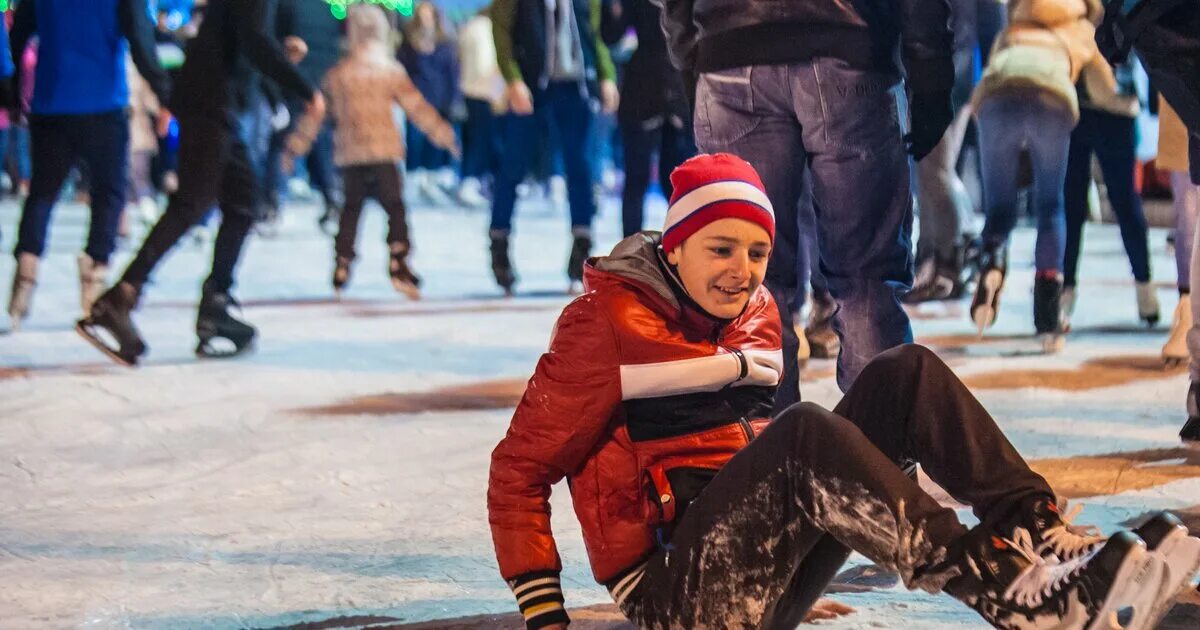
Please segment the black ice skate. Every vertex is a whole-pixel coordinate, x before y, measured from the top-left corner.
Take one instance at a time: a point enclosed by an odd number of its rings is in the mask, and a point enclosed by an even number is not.
[[[567,267],[567,273],[571,284],[569,292],[573,294],[582,292],[583,266],[590,254],[592,243],[590,235],[581,232],[575,233]]]
[[[979,335],[982,336],[984,330],[994,324],[998,311],[1000,294],[1003,287],[1007,270],[1007,252],[1005,244],[985,244],[980,248],[980,264],[979,281],[970,310],[971,317],[977,328]]]
[[[1169,611],[1174,602],[1190,594],[1192,588],[1191,581],[1200,570],[1200,538],[1189,536],[1188,528],[1175,516],[1167,512],[1160,512],[1133,532],[1144,540],[1150,550],[1158,552],[1165,561],[1168,569],[1169,581],[1154,608],[1146,614],[1154,625]]]
[[[335,260],[335,267],[332,278],[332,285],[336,298],[340,300],[343,291],[349,281],[350,273],[351,259],[339,255]]]
[[[420,299],[420,278],[413,273],[406,262],[410,247],[405,243],[393,243],[390,247],[389,274],[394,288],[398,292],[415,301]]]
[[[11,288],[10,299],[8,305],[8,312],[11,322],[11,329],[14,331],[18,330],[23,320],[28,317],[31,308],[33,294],[37,281],[39,260],[36,255],[29,253],[22,253],[18,257]]]
[[[1180,433],[1181,438],[1185,444],[1200,448],[1200,381],[1192,381],[1189,387],[1186,404],[1188,414],[1188,418]]]
[[[833,328],[832,321],[837,309],[837,304],[830,295],[814,292],[811,301],[811,307],[804,333],[804,337],[809,347],[810,357],[814,359],[837,359],[840,352],[840,339]]]
[[[931,253],[927,255],[918,263],[913,288],[904,298],[904,303],[915,304],[926,302],[959,299],[965,291],[964,265],[966,244],[955,247],[950,254]]]
[[[256,336],[256,329],[247,323],[232,316],[229,312],[231,306],[240,308],[240,304],[226,292],[212,291],[206,286],[203,292],[196,321],[196,331],[199,341],[195,351],[197,356],[203,358],[231,358],[242,354],[253,349]]]
[[[492,232],[491,241],[490,247],[492,272],[498,285],[502,288],[507,296],[512,296],[516,278],[509,256],[509,240],[507,232]]]
[[[1053,353],[1062,349],[1064,340],[1061,305],[1061,297],[1063,289],[1063,278],[1056,273],[1052,275],[1039,273],[1035,278],[1034,289],[1034,321],[1037,334],[1046,353]]]
[[[1062,561],[1074,560],[1087,555],[1102,546],[1106,540],[1094,527],[1073,525],[1072,521],[1082,507],[1080,503],[1066,514],[1062,513],[1051,497],[1035,495],[1023,500],[1014,510],[1015,518],[996,526],[997,531],[1013,533],[1020,527],[1029,533],[1035,550],[1042,557],[1053,557]]]
[[[89,315],[77,322],[76,331],[86,340],[117,363],[131,367],[136,365],[140,357],[146,353],[147,349],[132,320],[131,313],[136,307],[140,294],[139,289],[128,283],[122,281],[104,293],[91,306]]]
[[[1150,630],[1150,611],[1154,610],[1168,584],[1166,565],[1158,555],[1151,553],[1141,539],[1129,532],[1120,532],[1093,554],[1067,562],[1038,556],[1027,531],[1017,530],[1017,540],[997,538],[978,527],[964,538],[965,549],[960,564],[962,574],[950,580],[944,590],[974,609],[994,627],[1017,630],[1066,629],[1112,629],[1117,613],[1131,607],[1135,610],[1131,622],[1123,626],[1124,630]]]

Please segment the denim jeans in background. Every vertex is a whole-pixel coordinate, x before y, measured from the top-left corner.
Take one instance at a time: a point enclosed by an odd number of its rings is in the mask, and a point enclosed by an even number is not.
[[[71,169],[77,162],[86,167],[89,174],[88,187],[91,198],[91,219],[85,252],[98,263],[106,264],[115,248],[120,217],[125,201],[130,134],[128,116],[124,110],[103,113],[78,115],[31,116],[33,173],[29,195],[23,208],[15,254],[30,253],[40,257],[44,250],[51,213]]]
[[[566,176],[572,228],[589,228],[596,211],[592,157],[588,149],[594,115],[589,100],[577,82],[552,82],[546,89],[533,89],[534,114],[523,116],[508,114],[497,119],[504,154],[495,178],[491,225],[493,232],[508,232],[511,228],[516,198],[516,188],[533,166],[539,144],[538,131],[539,119],[545,119],[558,133]]]
[[[1038,230],[1035,248],[1035,267],[1038,272],[1063,270],[1065,246],[1065,217],[1064,188],[1071,132],[1076,123],[1066,103],[1042,90],[1030,88],[1005,90],[988,97],[979,108],[978,119],[986,221],[981,236],[986,245],[1005,245],[1017,222],[1018,162],[1022,151],[1028,152],[1033,173],[1031,197]]]
[[[463,178],[471,177],[483,179],[495,173],[501,155],[495,115],[489,102],[467,97],[465,101],[467,113],[467,118],[463,131],[463,153],[461,174]]]
[[[838,59],[820,58],[811,61],[767,66],[750,66],[703,74],[699,79],[695,118],[696,145],[703,152],[727,151],[747,160],[757,169],[776,212],[776,241],[765,281],[781,309],[781,321],[790,322],[789,307],[799,284],[797,257],[804,251],[799,237],[800,201],[804,193],[805,171],[810,169],[821,273],[839,306],[833,325],[841,341],[837,382],[844,392],[872,358],[889,348],[913,341],[910,323],[899,299],[912,287],[912,212],[908,160],[902,143],[896,94],[901,79],[892,73],[855,69]],[[799,399],[798,340],[791,326],[783,325],[785,375],[775,401],[778,412]]]
[[[1134,118],[1085,108],[1081,110],[1080,120],[1071,135],[1065,183],[1066,239],[1064,262],[1065,286],[1076,286],[1077,274],[1084,227],[1088,214],[1088,191],[1091,180],[1093,153],[1099,162],[1110,204],[1119,225],[1122,241],[1136,282],[1148,282],[1152,279],[1148,240],[1148,225],[1143,209],[1141,195],[1135,188],[1136,134]]]

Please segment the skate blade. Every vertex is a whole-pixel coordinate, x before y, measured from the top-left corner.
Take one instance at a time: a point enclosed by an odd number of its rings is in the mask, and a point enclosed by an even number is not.
[[[1174,534],[1163,541],[1154,553],[1160,555],[1166,567],[1167,579],[1157,604],[1146,616],[1147,622],[1144,627],[1150,628],[1155,627],[1177,602],[1196,592],[1191,582],[1200,570],[1200,538],[1190,537],[1182,529],[1178,534]]]
[[[223,337],[216,336],[208,339],[200,340],[195,350],[196,357],[203,359],[229,359],[253,352],[256,348],[256,340],[252,339],[244,345],[239,347],[233,341]]]
[[[1172,356],[1163,355],[1163,362],[1165,368],[1172,369],[1176,368],[1184,364],[1184,362],[1188,360],[1188,357]]]
[[[99,336],[94,327],[86,323],[86,320],[81,320],[76,323],[75,331],[93,346],[100,351],[117,364],[132,368],[137,366],[137,360],[129,361],[112,348]]]
[[[1115,576],[1111,588],[1100,609],[1087,626],[1086,630],[1148,630],[1154,626],[1147,624],[1165,586],[1166,578],[1166,566],[1160,556],[1149,551],[1140,544],[1126,556]],[[1120,613],[1132,608],[1133,614],[1124,625],[1117,620]]]
[[[1041,334],[1039,338],[1044,354],[1054,354],[1059,352],[1065,347],[1065,337],[1060,334]]]
[[[995,311],[991,306],[981,305],[972,313],[972,318],[977,330],[979,338],[983,337],[985,331],[995,319]]]
[[[412,301],[419,301],[421,298],[421,293],[419,288],[409,283],[393,280],[392,283],[395,290],[405,296]]]

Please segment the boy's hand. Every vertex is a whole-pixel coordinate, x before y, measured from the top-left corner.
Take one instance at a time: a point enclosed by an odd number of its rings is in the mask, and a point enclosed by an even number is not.
[[[532,100],[532,95],[527,85],[522,81],[518,80],[509,84],[507,90],[507,96],[511,111],[517,115],[529,115],[533,114],[534,108]]]

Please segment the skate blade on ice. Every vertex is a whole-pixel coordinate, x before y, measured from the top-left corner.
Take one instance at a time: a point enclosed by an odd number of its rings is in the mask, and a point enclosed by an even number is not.
[[[224,337],[215,336],[210,338],[200,340],[196,348],[195,353],[198,358],[209,359],[226,359],[233,358],[255,351],[255,340],[253,339],[239,346],[234,341]]]
[[[395,290],[405,296],[410,300],[415,301],[419,301],[421,298],[421,293],[419,288],[412,283],[399,280],[393,278],[392,283]]]
[[[1097,613],[1086,626],[1086,630],[1153,630],[1152,615],[1159,598],[1167,586],[1167,567],[1161,556],[1146,549],[1144,545],[1140,545],[1127,555],[1118,571],[1107,596]],[[1059,627],[1066,628],[1081,628],[1083,619],[1077,624],[1069,621]],[[1132,614],[1124,624],[1118,619],[1122,612],[1131,610]]]
[[[1059,352],[1065,347],[1065,339],[1064,335],[1053,333],[1038,335],[1044,354],[1054,354]]]
[[[115,362],[126,367],[137,367],[137,358],[131,359],[120,354],[116,340],[101,327],[95,326],[87,320],[79,320],[76,325],[76,332],[93,346]]]

